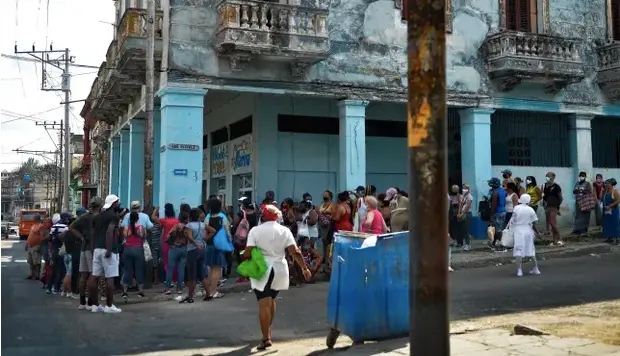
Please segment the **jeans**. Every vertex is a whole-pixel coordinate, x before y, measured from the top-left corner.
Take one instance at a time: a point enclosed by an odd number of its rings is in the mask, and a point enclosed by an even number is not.
[[[52,272],[47,285],[47,289],[51,291],[52,287],[55,291],[60,291],[60,290],[66,271],[65,272],[64,256],[56,256],[52,258],[54,259],[52,268]]]
[[[168,262],[166,280],[166,285],[168,288],[172,288],[172,282],[173,272],[176,265],[177,270],[177,287],[181,289],[184,281],[184,276],[187,254],[187,246],[182,246],[180,247],[171,247],[168,253]]]
[[[122,286],[130,286],[133,278],[134,274],[138,285],[141,286],[144,284],[144,267],[145,263],[144,254],[144,250],[142,246],[136,246],[132,247],[125,247],[123,253],[123,257],[124,271],[122,281]]]
[[[71,268],[72,272],[71,277],[71,289],[72,293],[77,294],[78,294],[78,285],[80,277],[79,269],[80,259],[80,251],[81,250],[77,249],[73,251],[72,250],[71,256],[72,254],[72,263]]]

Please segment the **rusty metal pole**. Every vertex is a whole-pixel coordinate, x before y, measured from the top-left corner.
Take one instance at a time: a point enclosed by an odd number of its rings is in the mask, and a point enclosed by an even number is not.
[[[407,2],[408,44],[408,124],[410,216],[410,354],[417,356],[450,356],[448,297],[448,272],[447,157],[446,73],[445,69],[446,51],[445,43],[446,37],[445,0],[403,0]]]

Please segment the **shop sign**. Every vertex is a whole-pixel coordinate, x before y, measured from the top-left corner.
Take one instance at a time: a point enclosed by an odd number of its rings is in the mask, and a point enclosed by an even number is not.
[[[219,145],[211,147],[211,177],[218,177],[226,175],[227,171],[228,159],[228,143],[224,143]]]
[[[232,148],[232,154],[231,165],[233,174],[247,173],[252,171],[252,159],[253,153],[252,136],[248,135],[237,140],[233,143]]]

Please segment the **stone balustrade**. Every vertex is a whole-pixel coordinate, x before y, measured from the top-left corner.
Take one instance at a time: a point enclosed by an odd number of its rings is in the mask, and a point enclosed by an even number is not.
[[[581,80],[585,77],[581,56],[582,44],[581,40],[545,34],[536,34],[505,30],[491,35],[486,38],[483,47],[483,53],[488,65],[488,72],[491,79],[498,80],[500,90],[511,90],[523,81],[544,84],[548,93],[553,94],[570,84]]]
[[[598,61],[598,69],[597,81],[599,85],[608,98],[612,100],[620,100],[620,42],[613,42],[601,46],[597,49]]]

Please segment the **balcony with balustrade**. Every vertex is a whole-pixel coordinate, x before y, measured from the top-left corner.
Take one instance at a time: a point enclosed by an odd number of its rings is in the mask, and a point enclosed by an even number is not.
[[[585,76],[580,52],[582,44],[581,40],[550,35],[527,33],[515,31],[505,30],[504,31],[488,36],[483,45],[483,54],[488,66],[488,75],[498,86],[501,91],[509,91],[522,83],[533,83],[543,85],[548,94],[554,94],[568,85],[583,80]]]
[[[610,101],[620,100],[620,42],[616,41],[600,46],[597,51],[598,58],[597,81],[599,86]]]
[[[330,49],[327,25],[328,8],[309,4],[312,2],[304,2],[303,6],[298,2],[292,0],[285,4],[273,2],[252,0],[223,0],[217,6],[220,21],[214,40],[214,45],[220,55],[229,58],[232,71],[242,71],[245,64],[253,59],[288,63],[291,68],[291,75],[297,77],[303,75],[308,66],[327,57]]]

